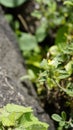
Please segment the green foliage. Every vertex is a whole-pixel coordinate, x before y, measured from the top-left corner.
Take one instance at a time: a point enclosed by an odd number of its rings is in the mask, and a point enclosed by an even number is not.
[[[64,4],[71,5],[73,6],[73,0],[65,0],[64,3]]]
[[[73,119],[71,117],[68,121],[67,119],[67,116],[65,112],[63,112],[65,111],[61,112],[61,116],[57,114],[53,114],[52,117],[52,119],[59,123],[59,125],[58,130],[68,129],[73,127]]]
[[[58,122],[59,122],[63,119],[57,114],[53,114],[52,117],[52,119]]]
[[[12,8],[19,6],[28,0],[0,0],[0,4],[2,4],[4,6]]]
[[[41,122],[33,115],[31,107],[25,107],[13,104],[8,104],[2,108],[0,108],[0,130],[25,130],[23,129],[28,130],[38,130],[36,129],[41,130],[47,130],[48,126],[48,124]]]
[[[72,9],[67,6],[64,6],[63,2],[60,0],[58,0],[60,1],[58,2],[54,0],[48,0],[50,1],[46,0],[41,1],[43,0],[38,1],[40,0],[36,0],[36,2],[38,6],[38,8],[36,8],[32,14],[33,17],[35,17],[40,20],[40,24],[36,31],[37,36],[39,36],[38,40],[39,42],[43,41],[43,39],[49,34],[50,36],[50,31],[53,31],[53,29],[56,29],[60,34],[59,34],[58,34],[61,40],[62,36],[63,36],[63,40],[65,41],[66,37],[65,38],[64,33],[65,31],[67,34],[66,29],[67,31],[67,27],[69,24],[69,20],[66,19],[70,17],[70,23],[72,23],[72,14],[73,16],[72,11]],[[61,30],[60,27],[60,26],[62,26]],[[57,29],[59,26],[59,30]],[[61,34],[63,35],[61,36],[60,33]],[[59,3],[60,2],[61,2],[61,4]],[[63,34],[61,33],[63,32]],[[65,2],[66,4],[66,1]],[[63,31],[64,30],[64,32]]]
[[[71,43],[64,44],[64,43],[59,45],[59,44],[55,46],[52,46],[54,51],[53,52],[52,54],[52,50],[50,47],[48,54],[49,52],[50,56],[48,60],[44,59],[46,60],[42,62],[42,68],[45,70],[39,74],[39,78],[38,79],[40,84],[44,84],[44,81],[48,86],[48,90],[49,88],[51,89],[55,87],[58,87],[65,92],[70,96],[73,97],[73,91],[72,87],[73,85],[72,81],[73,69],[73,59],[72,61],[73,53],[73,42],[69,42]],[[57,49],[57,53],[56,51],[55,49]],[[63,49],[62,47],[63,45]],[[72,80],[69,80],[70,79]]]

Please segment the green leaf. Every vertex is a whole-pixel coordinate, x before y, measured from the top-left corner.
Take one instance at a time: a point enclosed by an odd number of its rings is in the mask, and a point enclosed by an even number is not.
[[[58,79],[65,79],[69,77],[69,75],[67,74],[63,75],[58,76]]]
[[[54,45],[51,47],[50,47],[49,51],[51,55],[56,56],[59,52],[58,46]]]
[[[6,127],[13,126],[14,126],[15,122],[11,120],[6,117],[4,117],[3,116],[2,121],[3,126],[8,126]]]
[[[18,30],[20,26],[19,21],[15,21],[14,23],[15,31],[17,28]]]
[[[36,129],[41,130],[46,130],[47,129],[49,125],[45,123],[43,123],[39,121],[34,121],[36,122],[30,122],[27,124],[26,125],[25,129],[30,130],[38,130]]]
[[[66,120],[66,114],[63,110],[61,114],[63,120]]]
[[[31,16],[32,14],[32,16],[38,18],[39,20],[42,16],[40,12],[41,11],[35,10],[36,11],[32,12]]]
[[[30,78],[30,80],[32,80],[36,78],[34,71],[30,69],[28,69],[28,74]]]
[[[4,6],[12,8],[18,6],[19,6],[28,0],[0,0],[0,3]]]
[[[13,16],[9,14],[6,14],[5,17],[8,22],[11,23],[13,19]]]
[[[4,109],[0,108],[0,123],[5,116],[6,119],[9,115],[9,113]]]
[[[73,7],[73,1],[71,0],[66,0],[65,2],[64,0],[64,5],[68,4],[66,5],[72,5]]]
[[[33,49],[37,47],[37,44],[35,36],[31,35],[32,34],[23,33],[22,34],[19,40],[19,45],[21,50],[24,51],[28,51],[35,50]]]
[[[67,39],[65,35],[66,34],[68,33],[68,27],[66,26],[64,26],[60,28],[59,29],[57,32],[55,43],[61,47],[62,48],[63,47],[65,42],[66,42]]]
[[[30,108],[32,107],[26,107],[18,105],[12,104],[7,104],[5,107],[6,111],[9,112],[23,112],[24,113],[31,112],[34,111]]]
[[[42,67],[40,68],[47,69],[48,68],[48,64],[46,59],[43,59],[40,65]]]
[[[61,127],[65,126],[65,121],[60,121],[59,124]]]
[[[9,114],[8,119],[10,119],[12,122],[18,120],[23,114],[23,112],[18,112],[20,113],[16,112],[13,112]]]
[[[38,42],[42,42],[46,36],[46,26],[43,24],[41,25],[37,28],[35,35],[36,35],[36,38]]]
[[[64,70],[58,70],[59,74],[58,79],[64,79],[69,77],[69,74]]]
[[[58,122],[60,122],[62,120],[61,116],[60,116],[57,114],[53,114],[52,117],[52,119]]]
[[[69,75],[71,75],[73,72],[73,61],[69,61],[65,67],[65,68]]]

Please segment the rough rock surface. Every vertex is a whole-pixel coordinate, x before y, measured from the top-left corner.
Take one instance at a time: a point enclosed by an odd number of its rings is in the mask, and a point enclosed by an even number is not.
[[[42,121],[48,122],[50,125],[50,130],[54,130],[54,126],[53,123],[49,117],[40,106],[37,96],[34,89],[33,88],[32,83],[31,85],[30,81],[25,81],[23,86],[20,80],[20,77],[26,74],[26,70],[24,65],[23,64],[23,60],[19,51],[15,36],[14,35],[8,24],[5,19],[0,7],[0,107],[8,103],[13,103],[20,104],[26,106],[32,106],[33,109],[36,116]]]

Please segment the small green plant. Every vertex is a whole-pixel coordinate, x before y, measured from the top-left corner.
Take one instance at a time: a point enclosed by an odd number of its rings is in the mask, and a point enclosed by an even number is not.
[[[39,75],[37,85],[38,94],[41,100],[43,99],[44,100],[47,94],[47,104],[53,104],[56,110],[60,112],[62,108],[62,111],[64,106],[64,109],[68,107],[68,110],[70,110],[70,114],[68,114],[68,119],[70,120],[63,119],[63,115],[61,118],[59,115],[54,115],[52,116],[55,121],[59,122],[59,126],[58,130],[62,130],[72,128],[73,126],[73,94],[73,42],[67,42],[69,43],[65,43],[52,46],[49,50],[47,55],[48,55],[47,59],[45,59],[41,62],[41,66],[42,70],[41,69]],[[43,95],[44,92],[44,97]],[[59,98],[60,100],[57,99]],[[57,108],[56,106],[57,103]],[[64,99],[64,103],[63,101]],[[60,108],[60,111],[59,110]],[[65,116],[65,113],[64,114]]]
[[[54,88],[58,87],[58,88],[60,92],[60,89],[70,96],[73,97],[73,85],[72,81],[73,71],[73,42],[69,42],[69,43],[58,44],[57,46],[52,46],[49,50],[48,55],[49,53],[49,58],[48,60],[46,59],[43,60],[41,64],[41,66],[43,69],[44,70],[40,72],[38,80],[40,84],[44,85],[44,83],[48,86],[48,90],[49,88],[50,90]],[[63,45],[63,49],[62,47]]]
[[[41,122],[33,115],[31,107],[25,107],[18,105],[12,104],[8,104],[2,108],[0,108],[0,130],[38,130],[36,129],[41,130],[47,130],[48,126],[48,124]]]
[[[53,120],[59,123],[59,125],[58,130],[69,129],[69,128],[73,128],[73,118],[72,120],[71,116],[69,120],[67,120],[67,116],[65,112],[63,112],[65,111],[61,112],[61,116],[57,114],[53,114],[52,117]]]

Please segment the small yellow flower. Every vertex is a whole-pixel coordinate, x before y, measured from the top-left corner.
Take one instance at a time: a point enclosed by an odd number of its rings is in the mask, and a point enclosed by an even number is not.
[[[48,59],[48,63],[52,62],[50,61],[52,60]]]

